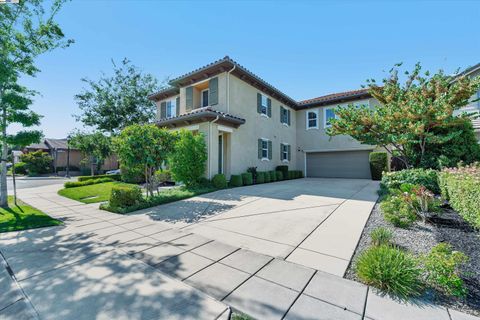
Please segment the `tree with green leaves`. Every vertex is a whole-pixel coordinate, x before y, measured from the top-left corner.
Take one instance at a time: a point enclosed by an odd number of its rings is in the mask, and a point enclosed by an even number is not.
[[[147,193],[152,197],[155,186],[154,174],[165,162],[167,158],[172,151],[176,135],[169,131],[152,124],[142,125],[136,124],[127,127],[117,136],[113,138],[114,144],[114,149],[122,166],[133,167],[133,168],[142,167],[145,178]]]
[[[90,163],[91,173],[92,176],[100,169],[106,159],[113,154],[112,148],[112,144],[111,137],[105,135],[101,132],[97,131],[92,133],[88,133],[77,131],[70,135],[69,143],[71,147],[78,149],[85,155],[84,161]]]
[[[6,4],[0,5],[0,140],[2,147],[0,186],[0,207],[8,206],[7,197],[6,161],[8,150],[8,145],[27,145],[39,141],[41,137],[41,132],[33,130],[29,131],[25,130],[12,134],[7,133],[10,124],[18,124],[25,128],[39,125],[41,116],[29,109],[36,92],[19,84],[19,78],[23,76],[35,76],[39,71],[35,64],[35,58],[56,48],[69,46],[73,40],[64,40],[64,35],[60,27],[54,19],[64,4],[65,0],[54,0],[46,10],[41,0],[23,0],[16,4]]]
[[[467,119],[470,115],[455,116],[453,112],[467,105],[470,99],[480,86],[480,78],[459,77],[455,82],[441,71],[431,76],[428,71],[422,74],[419,62],[412,72],[405,72],[406,80],[403,84],[398,75],[400,63],[390,70],[390,76],[383,80],[383,84],[379,87],[374,80],[366,81],[370,94],[379,102],[379,106],[356,106],[352,105],[337,108],[335,112],[338,117],[331,121],[332,125],[327,132],[330,136],[341,135],[349,135],[364,144],[375,145],[385,148],[391,155],[398,155],[407,167],[417,167],[421,165],[433,146],[450,144],[458,136],[458,132],[447,129],[457,127]]]
[[[148,99],[148,96],[159,89],[158,82],[154,76],[150,74],[144,74],[128,60],[124,59],[119,67],[113,60],[113,76],[107,76],[103,72],[99,80],[95,81],[84,78],[82,80],[88,87],[81,93],[76,95],[75,98],[82,113],[75,116],[77,121],[81,121],[84,125],[93,127],[99,130],[113,134],[117,133],[128,125],[147,123],[154,119],[156,108],[154,103]]]
[[[173,176],[175,180],[183,182],[188,188],[196,185],[205,172],[207,157],[207,150],[204,136],[201,134],[194,134],[190,131],[186,130],[181,130],[178,134],[178,138],[174,146],[174,150],[169,158],[168,162]]]

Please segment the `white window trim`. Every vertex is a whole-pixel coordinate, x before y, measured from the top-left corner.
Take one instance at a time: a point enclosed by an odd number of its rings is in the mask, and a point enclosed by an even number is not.
[[[177,113],[176,98],[173,99],[167,100],[166,101],[166,108],[165,112],[166,114],[166,118],[172,118],[178,116],[176,113]],[[168,116],[168,103],[170,103],[170,105],[175,104],[175,107],[173,109],[173,114],[175,115]]]
[[[262,107],[266,107],[265,108],[265,112],[267,113],[263,113],[263,112],[262,108],[261,109],[261,113],[260,111],[261,116],[268,118],[271,118],[268,115],[268,101],[269,97],[267,95],[261,94],[260,93],[261,97],[261,108]],[[263,105],[263,98],[265,98],[265,105]]]
[[[323,124],[324,128],[328,128],[332,126],[331,125],[327,125],[327,110],[333,110],[333,111],[337,108],[333,107],[325,107],[323,111],[324,111],[323,114]],[[335,115],[334,113],[335,117],[333,118],[337,119],[336,113]]]
[[[307,110],[306,115],[306,130],[319,129],[319,114],[318,109],[313,109],[311,110]],[[309,127],[309,120],[308,115],[311,111],[312,112],[316,114],[316,126]]]
[[[287,149],[287,158],[285,159],[281,159],[282,163],[289,163],[288,156],[288,147]],[[289,144],[287,143],[281,143],[282,147],[282,158],[283,156],[283,152],[284,154],[283,147],[284,146],[289,146]]]
[[[270,159],[268,157],[269,150],[268,147],[268,142],[272,140],[264,138],[263,138],[259,138],[263,141],[267,142],[267,149],[266,147],[267,153],[267,157],[265,157],[267,158],[263,157],[263,145],[262,148],[262,156],[261,161],[270,161]]]
[[[281,122],[284,126],[289,127],[290,125],[288,123],[288,119],[287,121],[287,122]],[[287,114],[287,119],[288,117],[288,113],[289,109],[288,109],[284,107],[282,108],[287,111],[286,116]],[[291,119],[290,120],[291,122]]]
[[[200,93],[201,105],[202,107],[207,107],[208,105],[207,106],[203,106],[204,105],[203,100],[204,100],[203,97],[203,92],[208,91],[210,90],[208,89],[203,89],[203,91],[202,89]],[[209,101],[208,101],[209,103],[211,102]]]

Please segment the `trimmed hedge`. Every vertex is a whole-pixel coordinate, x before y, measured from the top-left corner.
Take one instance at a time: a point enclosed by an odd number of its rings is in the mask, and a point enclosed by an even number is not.
[[[243,186],[242,177],[241,175],[231,175],[229,185],[232,187],[239,187]]]
[[[224,174],[217,174],[213,177],[212,182],[213,186],[218,189],[223,189],[227,187],[227,181]]]
[[[281,181],[284,180],[284,176],[282,171],[275,171],[276,175],[276,179],[277,181]]]
[[[109,206],[113,208],[126,208],[137,205],[144,201],[142,193],[141,188],[137,186],[112,186],[111,194],[109,202]]]
[[[381,180],[382,178],[382,173],[388,171],[388,156],[386,152],[371,152],[369,155],[369,160],[371,172],[372,180]]]
[[[104,175],[86,176],[79,176],[78,179],[79,182],[90,180],[93,180],[103,178],[109,178],[116,181],[120,181],[121,179],[121,175],[119,174],[113,174],[107,175],[109,174],[102,174]]]
[[[381,182],[381,188],[385,191],[391,189],[398,189],[402,184],[406,184],[421,185],[425,187],[431,191],[436,194],[440,194],[440,188],[438,182],[437,171],[430,169],[408,169],[394,172],[389,172],[383,175]]]
[[[17,174],[21,174],[26,175],[27,173],[27,164],[24,162],[16,162],[14,166],[16,175]]]
[[[116,181],[110,178],[100,178],[96,179],[92,179],[81,181],[79,181],[65,182],[64,185],[65,188],[71,188],[85,186],[90,185],[103,183],[107,182],[111,182]]]
[[[256,174],[256,182],[257,184],[261,184],[266,182],[265,176],[265,172],[261,171],[257,171]]]
[[[270,181],[274,182],[277,181],[277,176],[275,171],[269,171],[270,179]]]
[[[446,169],[439,173],[439,184],[441,185],[442,193],[442,197],[449,200],[450,206],[454,209],[470,224],[480,230],[480,164],[474,167],[474,165],[456,169]]]
[[[270,183],[271,181],[270,171],[269,173],[268,171],[264,173],[265,177],[265,183]]]
[[[243,185],[252,185],[253,183],[253,177],[252,173],[243,173],[241,174]],[[257,178],[258,180],[258,175]]]
[[[283,175],[283,179],[287,179],[288,177],[288,166],[286,165],[280,165],[276,167],[276,171],[281,171]]]

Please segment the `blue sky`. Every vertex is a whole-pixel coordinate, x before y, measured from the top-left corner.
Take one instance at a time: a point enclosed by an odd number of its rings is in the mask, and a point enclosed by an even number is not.
[[[447,73],[480,62],[480,2],[441,1],[209,1],[176,2],[137,0],[74,0],[66,4],[58,19],[66,35],[76,42],[68,49],[59,49],[38,58],[38,65],[41,71],[36,78],[24,79],[23,83],[40,92],[42,96],[36,98],[32,108],[44,116],[41,127],[46,137],[59,138],[66,136],[73,128],[82,128],[81,123],[76,123],[72,115],[80,112],[72,96],[82,90],[81,77],[97,79],[102,71],[108,74],[111,69],[111,59],[119,61],[125,56],[143,70],[153,74],[160,79],[180,75],[227,55],[295,99],[301,100],[339,91],[357,89],[369,78],[381,79],[385,71],[399,61],[410,69],[418,60],[429,70],[444,69]]]

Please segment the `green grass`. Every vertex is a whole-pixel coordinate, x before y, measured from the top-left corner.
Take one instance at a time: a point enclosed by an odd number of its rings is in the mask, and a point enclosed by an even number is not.
[[[189,198],[203,194],[212,192],[218,190],[217,188],[209,186],[204,187],[198,187],[194,188],[178,187],[165,190],[160,192],[153,197],[147,198],[144,201],[137,205],[125,208],[111,208],[108,204],[104,204],[99,208],[109,211],[117,213],[127,213],[142,209],[164,204],[185,199]]]
[[[65,188],[58,191],[58,194],[65,197],[88,204],[101,202],[108,201],[110,197],[112,187],[116,185],[131,185],[126,183],[120,182],[106,182],[108,183],[103,183],[71,188]]]
[[[13,202],[13,196],[8,196],[9,208],[0,208],[0,233],[5,232],[16,231],[51,226],[62,225],[61,221],[54,219],[40,211],[18,200],[16,206]]]

